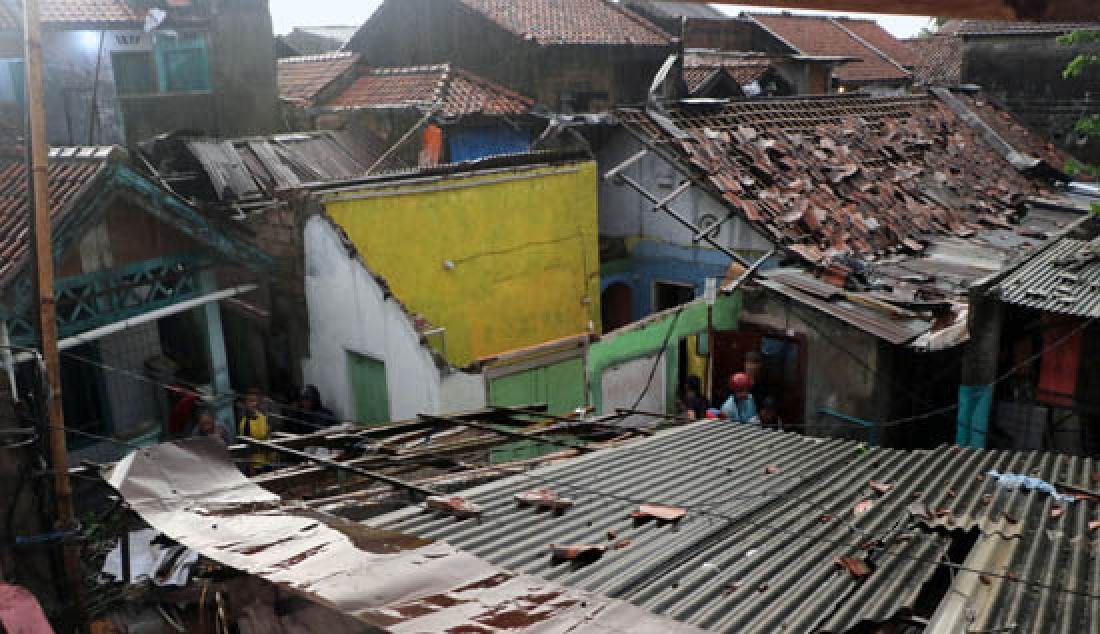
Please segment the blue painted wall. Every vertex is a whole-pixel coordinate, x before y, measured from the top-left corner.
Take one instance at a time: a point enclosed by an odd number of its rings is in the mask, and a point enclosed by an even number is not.
[[[527,152],[530,148],[531,139],[529,131],[503,126],[490,127],[486,126],[470,128],[458,127],[447,131],[451,162],[456,162],[472,160],[504,154]]]
[[[667,282],[695,286],[697,297],[703,295],[706,277],[724,278],[731,262],[727,256],[713,249],[688,247],[646,240],[641,240],[632,247],[630,257],[603,263],[601,270],[601,292],[613,284],[621,282],[631,287],[633,291],[632,319],[638,320],[654,312],[654,288],[656,282]]]

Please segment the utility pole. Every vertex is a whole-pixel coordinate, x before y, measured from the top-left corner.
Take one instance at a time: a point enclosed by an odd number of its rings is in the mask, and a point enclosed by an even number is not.
[[[48,187],[48,150],[44,93],[42,43],[38,0],[24,0],[25,88],[28,135],[28,204],[33,216],[33,247],[37,276],[38,314],[40,339],[48,385],[45,407],[49,429],[51,466],[56,502],[57,530],[67,532],[76,528],[63,415],[54,283],[52,236]],[[65,580],[73,604],[80,631],[87,631],[88,625],[84,616],[78,544],[68,538],[63,544]]]

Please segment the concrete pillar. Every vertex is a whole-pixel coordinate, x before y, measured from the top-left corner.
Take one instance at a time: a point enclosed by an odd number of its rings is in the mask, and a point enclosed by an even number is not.
[[[957,445],[979,448],[986,447],[988,427],[992,408],[994,383],[997,379],[1001,335],[1004,311],[1003,304],[987,293],[988,287],[983,285],[971,289],[969,301],[969,323],[970,339],[963,359],[957,421]]]
[[[202,307],[206,325],[211,395],[211,405],[220,421],[235,434],[236,428],[233,413],[233,398],[219,302],[209,302]],[[201,287],[204,294],[216,292],[218,288],[216,277],[213,271],[208,270],[201,273]]]

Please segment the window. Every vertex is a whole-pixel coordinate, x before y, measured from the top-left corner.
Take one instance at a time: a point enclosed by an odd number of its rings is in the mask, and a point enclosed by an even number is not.
[[[204,33],[184,33],[180,34],[156,34],[153,51],[135,52],[118,52],[111,54],[118,96],[130,96],[185,92],[206,91],[210,89],[208,54],[206,48],[206,39]]]
[[[205,38],[202,33],[179,34],[175,37],[160,35],[156,37],[155,47],[161,92],[184,92],[209,90],[209,74]]]
[[[112,61],[114,72],[116,90],[119,96],[141,95],[155,93],[155,76],[153,60],[153,54],[148,52],[117,52],[112,54]]]
[[[655,282],[655,312],[666,310],[692,301],[695,297],[695,287],[681,284],[662,282]]]
[[[0,59],[0,102],[10,102],[22,105],[24,101],[24,65],[22,59]]]

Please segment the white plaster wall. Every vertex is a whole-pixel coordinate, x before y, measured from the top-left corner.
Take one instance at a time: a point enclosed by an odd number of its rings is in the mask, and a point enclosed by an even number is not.
[[[664,413],[666,406],[666,355],[662,355],[654,372],[654,356],[648,356],[635,359],[607,368],[603,374],[601,384],[603,413],[614,413],[617,408],[632,408],[653,370],[653,379],[644,397],[635,408],[647,412]],[[644,422],[641,418],[631,417],[622,422],[628,424]]]
[[[335,228],[324,218],[315,215],[306,225],[304,238],[306,273],[305,285],[310,325],[310,356],[302,362],[305,382],[317,385],[326,404],[343,419],[354,419],[355,407],[347,363],[347,352],[351,351],[383,361],[386,367],[390,415],[393,420],[410,419],[421,413],[441,413],[441,376],[429,352],[420,345],[419,338],[409,318],[395,300],[386,298],[382,289],[359,261],[349,256]]]
[[[443,379],[441,389],[441,414],[469,411],[484,408],[487,404],[487,390],[483,374],[478,374],[454,371],[448,374]]]
[[[630,185],[610,182],[601,178],[599,189],[599,227],[602,236],[615,237],[644,236],[686,246],[697,246],[692,241],[693,233],[668,214],[654,211],[652,203],[635,191]],[[658,199],[662,199],[672,193],[683,177],[671,164],[651,152],[646,157],[630,166],[623,174],[632,178]],[[698,226],[705,215],[709,214],[721,221],[727,217],[729,208],[699,187],[693,187],[676,198],[669,206]],[[722,225],[717,241],[724,246],[736,250],[768,251],[772,243],[739,216]],[[623,130],[599,153],[598,162],[601,176],[645,147]]]

